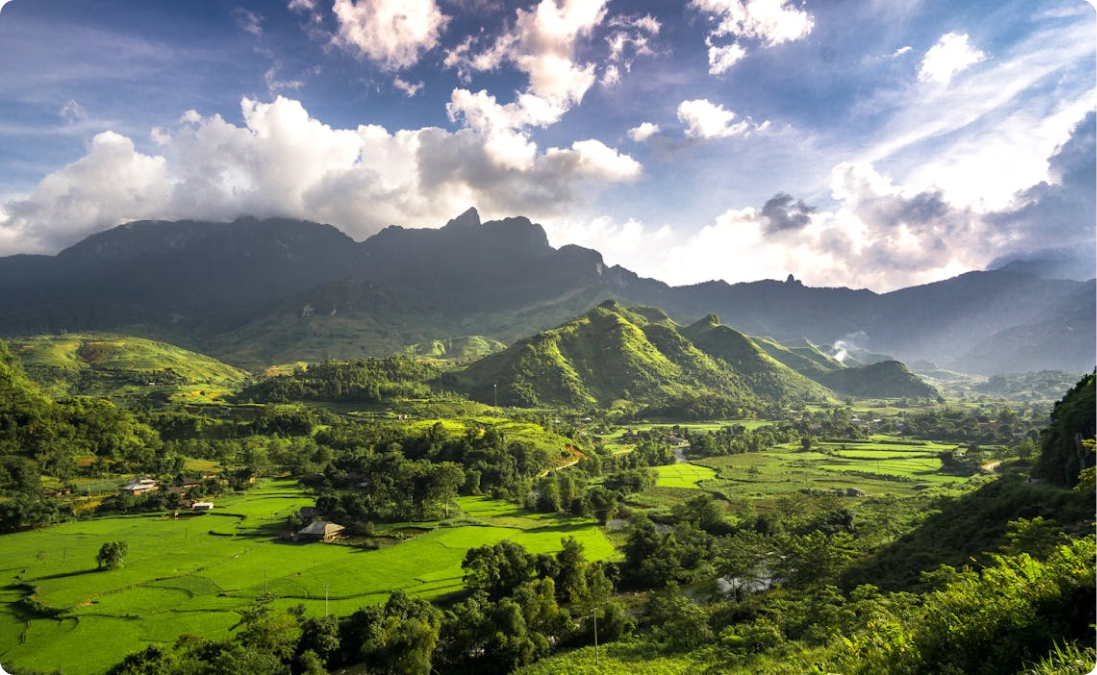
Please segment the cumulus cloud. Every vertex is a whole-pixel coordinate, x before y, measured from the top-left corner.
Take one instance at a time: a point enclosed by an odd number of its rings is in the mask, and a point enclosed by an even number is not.
[[[805,204],[802,200],[795,200],[791,195],[781,192],[776,195],[765,203],[760,213],[767,223],[767,232],[774,233],[790,230],[800,230],[809,224],[811,215],[817,208]]]
[[[814,18],[806,12],[795,8],[786,0],[691,0],[690,5],[705,14],[716,24],[710,34],[714,36],[730,36],[757,39],[770,46],[801,39],[810,34],[814,24]]]
[[[338,31],[334,40],[337,45],[377,63],[386,70],[394,71],[414,66],[423,53],[435,47],[449,18],[441,12],[434,0],[335,0],[332,10],[338,23]],[[311,11],[315,6],[304,2],[299,4],[295,1],[291,6]]]
[[[6,216],[0,224],[0,240],[16,245],[11,252],[50,251],[120,222],[155,217],[170,197],[171,187],[167,178],[167,163],[164,157],[136,153],[133,141],[109,130],[94,137],[84,157],[45,177],[27,199],[5,203],[2,208]]]
[[[769,47],[802,39],[811,33],[814,25],[814,18],[805,11],[795,8],[786,0],[690,0],[690,6],[707,17],[713,25],[706,38],[711,74],[720,74],[727,71],[737,62],[746,56],[746,49],[738,43],[744,40],[753,41]],[[732,44],[718,45],[717,38],[732,38]]]
[[[1030,251],[1063,247],[1084,253],[1087,260],[1093,261],[1096,234],[1093,223],[1097,223],[1097,154],[1097,115],[1091,111],[1075,126],[1069,139],[1059,147],[1049,160],[1049,179],[1018,193],[1010,207],[988,216],[988,220],[999,232],[1010,239],[1007,251],[1002,251],[1004,256],[1022,257]]]
[[[677,111],[678,118],[686,127],[686,135],[691,138],[706,140],[742,135],[754,130],[763,130],[769,127],[768,120],[757,126],[749,118],[732,124],[737,116],[734,111],[726,109],[721,105],[712,103],[706,99],[686,100],[679,104]]]
[[[935,82],[948,85],[954,75],[986,59],[985,53],[968,44],[968,34],[959,34],[950,32],[942,36],[935,45],[928,50],[923,58],[918,77],[921,82]]]
[[[659,125],[648,122],[644,122],[639,125],[629,130],[628,133],[629,138],[635,142],[643,142],[645,141],[660,131]]]
[[[408,82],[398,76],[393,79],[393,86],[403,92],[406,96],[410,98],[415,96],[423,89],[425,85],[423,81],[415,83]]]
[[[577,62],[576,52],[578,41],[588,36],[606,17],[606,0],[543,0],[532,10],[517,9],[515,23],[486,49],[474,53],[476,38],[470,37],[446,53],[445,65],[456,69],[465,82],[469,80],[472,72],[494,71],[506,62],[528,76],[528,92],[565,110],[581,101],[596,79],[595,64]]]
[[[737,44],[732,44],[724,46],[716,46],[709,42],[708,58],[710,63],[709,74],[718,75],[727,71],[746,56],[746,50]]]
[[[488,216],[522,214],[538,218],[564,216],[604,184],[635,179],[643,170],[638,162],[596,140],[580,140],[565,148],[550,148],[542,153],[521,135],[509,137],[515,148],[506,148],[507,136],[480,133],[471,127],[452,132],[432,127],[392,132],[378,125],[362,125],[352,129],[334,128],[309,115],[300,102],[280,96],[270,103],[242,99],[242,127],[217,116],[204,117],[192,109],[181,116],[176,128],[152,130],[160,155],[141,154],[130,139],[110,131],[97,135],[83,158],[45,177],[30,196],[0,204],[0,244],[5,252],[52,252],[87,235],[126,221],[145,218],[230,220],[242,214],[298,217],[336,224],[356,238],[364,238],[386,225],[437,226],[474,203]],[[508,114],[504,107],[485,100],[485,116]],[[522,161],[508,165],[497,160],[518,153]]]
[[[585,230],[573,223],[557,228],[553,241],[574,241],[601,251],[608,260],[619,261],[640,274],[676,284],[691,284],[711,279],[746,280],[765,278],[782,279],[791,272],[810,285],[862,287],[883,291],[945,279],[971,270],[988,269],[1013,261],[1023,261],[1027,269],[1059,277],[1092,278],[1097,265],[1094,257],[1097,215],[1097,114],[1090,111],[1049,159],[1049,179],[1017,193],[1010,208],[988,213],[950,203],[940,189],[904,187],[866,162],[842,162],[832,169],[831,190],[834,206],[824,211],[786,193],[777,193],[760,207],[730,208],[691,234],[667,236],[666,227],[648,226],[634,219],[622,224],[603,218],[588,224]],[[646,249],[636,242],[662,237],[663,243]]]
[[[592,139],[573,143],[571,147],[571,155],[579,172],[615,182],[629,180],[639,176],[642,170],[642,166],[630,156],[622,154],[597,140]],[[568,155],[567,151],[551,148],[546,153],[546,157],[553,157],[557,155]]]

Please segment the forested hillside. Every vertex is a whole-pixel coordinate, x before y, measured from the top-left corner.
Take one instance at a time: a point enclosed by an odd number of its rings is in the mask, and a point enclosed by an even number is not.
[[[751,407],[782,400],[827,400],[831,395],[826,389],[769,356],[747,337],[718,322],[714,315],[684,329],[659,310],[651,308],[625,308],[612,300],[559,327],[520,341],[503,352],[486,357],[444,380],[481,401],[523,406],[559,405],[577,407],[626,401],[652,404],[710,395]]]

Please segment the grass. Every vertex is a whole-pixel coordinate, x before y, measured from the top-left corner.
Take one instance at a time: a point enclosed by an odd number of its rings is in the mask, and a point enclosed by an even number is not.
[[[55,395],[86,395],[116,398],[144,398],[152,396],[187,404],[210,404],[238,389],[248,376],[246,372],[220,362],[215,359],[162,342],[137,337],[92,333],[16,338],[9,341],[12,352],[19,357],[27,374]]]
[[[716,477],[717,472],[712,468],[691,463],[679,463],[670,465],[654,467],[658,475],[656,487],[685,488],[699,488],[702,481],[710,480]]]
[[[754,502],[764,508],[781,496],[806,490],[837,490],[858,489],[869,495],[883,495],[910,496],[932,486],[964,482],[967,478],[941,473],[941,463],[935,453],[952,446],[916,442],[906,445],[887,439],[890,443],[817,443],[812,451],[805,452],[796,447],[780,446],[762,452],[698,459],[693,462],[717,470],[717,476],[703,485],[706,490],[719,493],[730,500]]]
[[[279,608],[303,604],[311,615],[323,615],[326,603],[333,614],[349,614],[362,605],[383,602],[391,591],[401,588],[413,596],[436,597],[462,588],[461,562],[467,549],[509,539],[538,554],[560,550],[562,537],[572,536],[582,542],[589,559],[606,559],[616,555],[612,545],[592,520],[528,512],[506,503],[481,497],[461,497],[453,520],[399,544],[375,550],[336,544],[295,544],[277,538],[287,527],[286,517],[313,500],[291,481],[270,481],[244,494],[217,500],[214,513],[177,519],[161,514],[122,515],[77,522],[0,537],[0,585],[29,584],[37,601],[62,613],[59,619],[19,613],[14,603],[29,591],[8,585],[0,615],[0,661],[6,665],[78,675],[99,674],[131,652],[191,631],[214,638],[227,636],[243,610],[265,591],[277,595]],[[125,539],[130,548],[122,570],[97,571],[94,556],[103,542]]]

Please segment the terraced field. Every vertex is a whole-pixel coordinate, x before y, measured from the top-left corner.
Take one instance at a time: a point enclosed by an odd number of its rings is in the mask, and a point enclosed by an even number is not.
[[[190,632],[215,637],[227,635],[240,618],[239,612],[265,592],[278,596],[277,606],[304,604],[310,614],[349,614],[362,605],[383,602],[392,590],[401,589],[413,595],[432,597],[461,588],[461,563],[468,548],[510,539],[537,553],[559,550],[562,537],[571,536],[583,542],[588,558],[604,559],[614,555],[613,547],[592,520],[530,513],[498,500],[468,497],[457,500],[463,513],[448,525],[429,530],[399,544],[374,550],[349,545],[292,543],[278,538],[287,528],[287,516],[313,501],[291,481],[271,481],[245,494],[219,500],[213,513],[176,519],[160,514],[129,515],[76,522],[0,538],[0,577],[6,584],[0,594],[0,663],[44,671],[62,669],[69,675],[98,673],[149,643],[172,642],[178,634]],[[103,542],[125,539],[130,548],[122,570],[97,571],[95,556]]]

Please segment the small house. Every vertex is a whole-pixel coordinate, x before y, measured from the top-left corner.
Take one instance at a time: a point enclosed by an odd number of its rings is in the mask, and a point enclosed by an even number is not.
[[[142,479],[133,479],[126,485],[121,488],[122,492],[127,492],[133,494],[143,494],[149,492],[159,490],[159,483],[152,479],[144,478]]]
[[[214,504],[212,502],[204,501],[196,501],[191,506],[192,511],[201,512],[206,512],[210,511],[214,508]]]
[[[297,532],[297,541],[317,541],[330,542],[335,540],[344,527],[327,521],[320,520],[312,523]]]

